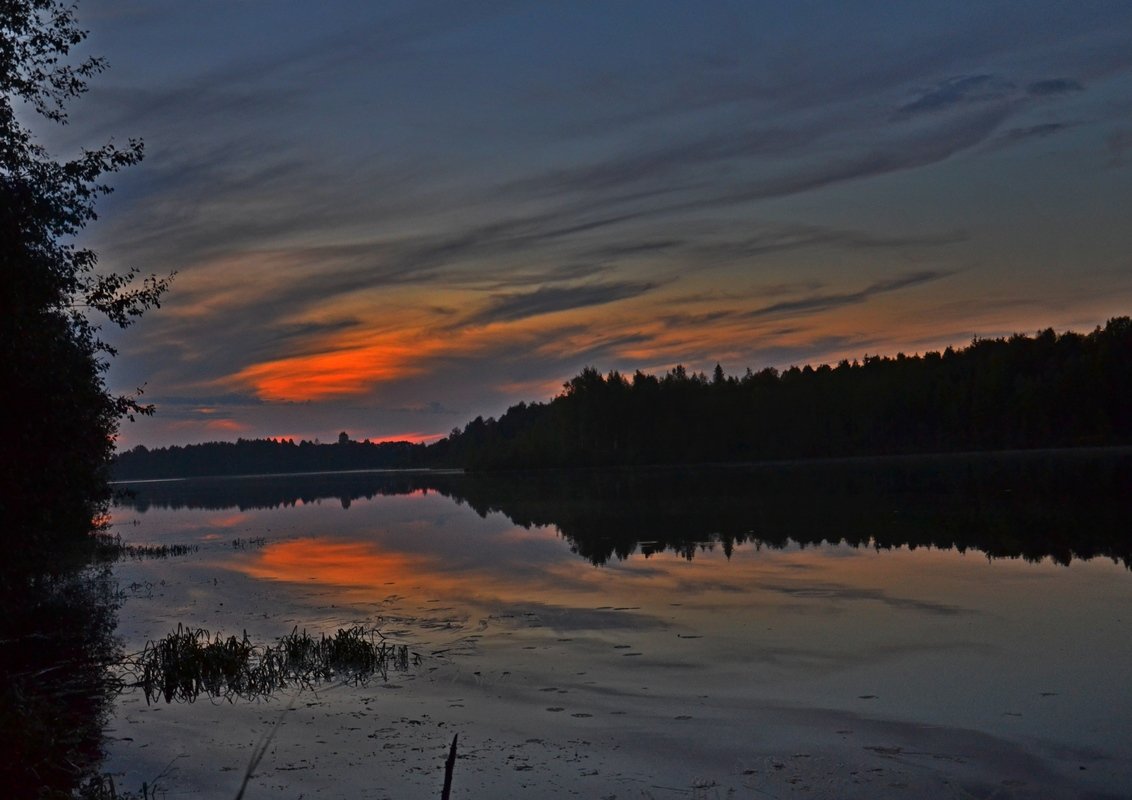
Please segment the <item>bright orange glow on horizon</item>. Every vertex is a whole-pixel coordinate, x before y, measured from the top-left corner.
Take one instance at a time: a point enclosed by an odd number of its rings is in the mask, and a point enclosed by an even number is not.
[[[376,438],[370,437],[369,442],[376,444],[395,442],[407,442],[415,444],[428,443],[438,440],[447,436],[447,432],[439,433],[430,433],[408,432],[400,434],[393,434]]]

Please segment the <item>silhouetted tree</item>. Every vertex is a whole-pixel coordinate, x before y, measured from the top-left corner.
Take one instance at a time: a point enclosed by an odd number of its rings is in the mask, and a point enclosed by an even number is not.
[[[685,463],[1131,444],[1132,436],[1132,322],[1121,316],[1085,335],[1044,330],[1033,337],[1016,335],[1006,339],[976,340],[966,349],[889,357],[866,355],[862,361],[751,372],[738,379],[727,377],[717,364],[711,378],[678,365],[661,378],[637,372],[630,382],[615,371],[605,376],[590,366],[564,385],[563,392],[548,403],[518,404],[499,418],[478,419],[428,450],[428,462],[477,469]]]
[[[75,244],[73,239],[95,216],[94,201],[111,190],[101,181],[105,175],[142,159],[142,144],[131,139],[124,148],[109,143],[70,160],[54,160],[17,112],[34,112],[47,123],[66,123],[65,102],[85,92],[88,79],[106,68],[98,57],[70,64],[68,55],[87,35],[75,23],[73,8],[53,0],[1,0],[0,5],[0,276],[0,380],[6,399],[0,430],[6,453],[0,467],[0,513],[7,535],[20,537],[26,553],[57,539],[85,533],[107,492],[106,469],[118,423],[122,416],[152,412],[133,396],[117,397],[109,394],[103,375],[114,350],[99,338],[98,317],[124,327],[157,302],[168,282],[152,276],[139,281],[135,273],[96,272],[96,254]]]
[[[118,455],[112,465],[115,479],[162,478],[232,475],[258,475],[420,467],[424,464],[426,445],[407,442],[358,442],[339,439],[335,444],[318,444],[304,441],[297,445],[291,440],[258,439],[254,440],[239,439],[235,442],[211,442],[193,445],[149,449],[139,446]]]

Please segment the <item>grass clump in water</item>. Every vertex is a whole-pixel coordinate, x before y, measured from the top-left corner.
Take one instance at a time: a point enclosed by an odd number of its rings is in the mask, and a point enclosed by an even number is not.
[[[173,545],[123,545],[120,558],[130,558],[136,560],[141,560],[147,558],[167,558],[187,555],[199,551],[199,545],[171,544]]]
[[[254,646],[245,631],[242,637],[213,634],[203,629],[191,629],[179,624],[177,630],[159,641],[148,643],[142,652],[126,660],[124,669],[135,676],[133,685],[142,688],[148,703],[158,700],[192,702],[202,695],[228,699],[265,697],[281,689],[295,686],[304,687],[336,680],[362,685],[376,674],[387,680],[389,669],[404,671],[409,668],[410,654],[407,646],[388,643],[378,630],[356,626],[316,637],[296,629],[272,645]],[[413,655],[413,662],[419,664],[419,656]]]
[[[188,555],[199,551],[199,545],[191,544],[149,545],[135,545],[125,543],[118,535],[98,534],[93,537],[95,542],[95,559],[105,562],[110,562],[129,559],[140,560],[151,558],[161,559]]]

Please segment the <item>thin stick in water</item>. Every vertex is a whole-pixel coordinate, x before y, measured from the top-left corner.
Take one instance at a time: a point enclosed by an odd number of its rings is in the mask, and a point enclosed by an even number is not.
[[[450,800],[450,796],[453,772],[456,759],[458,734],[454,734],[445,766],[445,776],[442,794],[442,800]]]

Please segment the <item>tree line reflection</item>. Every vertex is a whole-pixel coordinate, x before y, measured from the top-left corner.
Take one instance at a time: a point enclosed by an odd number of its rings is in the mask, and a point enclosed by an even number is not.
[[[522,473],[386,472],[200,479],[127,485],[128,494],[117,502],[144,512],[148,508],[256,510],[335,500],[346,508],[356,501],[434,491],[481,514],[502,513],[519,526],[554,526],[577,554],[595,564],[670,550],[690,559],[703,547],[720,548],[728,557],[738,544],[775,548],[843,542],[855,547],[892,548],[904,546],[980,551],[990,557],[1017,557],[1068,564],[1074,559],[1108,557],[1132,567],[1132,450],[1122,449],[919,457],[684,468],[531,471]]]

